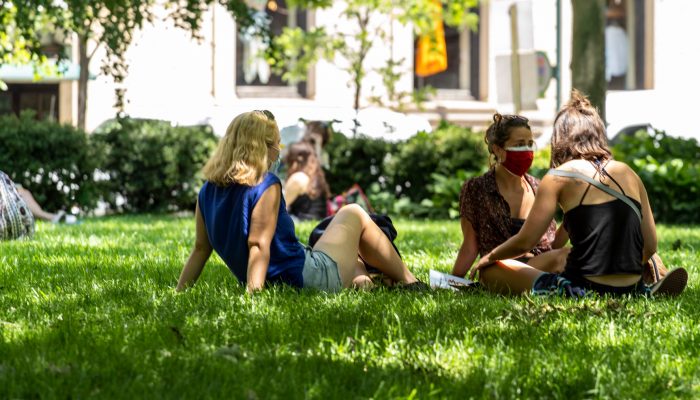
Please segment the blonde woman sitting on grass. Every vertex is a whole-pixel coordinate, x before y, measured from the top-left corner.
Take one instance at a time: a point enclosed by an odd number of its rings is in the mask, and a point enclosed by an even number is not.
[[[341,209],[312,249],[300,243],[295,234],[294,223],[287,212],[279,178],[269,171],[274,162],[278,162],[280,150],[280,134],[272,112],[256,110],[239,115],[232,121],[214,154],[202,170],[207,181],[200,190],[195,213],[196,235],[193,249],[181,273],[177,287],[178,292],[193,284],[200,275],[212,251],[215,250],[240,282],[245,284],[249,293],[263,289],[266,284],[284,283],[298,288],[307,287],[332,292],[351,287],[370,288],[372,283],[363,264],[358,259],[358,255],[407,289],[426,289],[426,285],[416,279],[403,262],[388,239],[360,206],[349,205]]]

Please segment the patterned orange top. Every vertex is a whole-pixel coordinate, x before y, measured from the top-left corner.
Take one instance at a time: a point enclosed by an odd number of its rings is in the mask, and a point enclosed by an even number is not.
[[[460,197],[460,216],[469,220],[476,234],[479,255],[483,256],[512,236],[513,222],[510,216],[510,208],[507,202],[498,190],[495,174],[495,169],[492,168],[485,174],[468,180],[463,184]],[[531,252],[535,255],[551,250],[556,231],[556,222],[552,220],[547,230],[537,245]],[[526,180],[536,193],[540,181],[525,173]]]

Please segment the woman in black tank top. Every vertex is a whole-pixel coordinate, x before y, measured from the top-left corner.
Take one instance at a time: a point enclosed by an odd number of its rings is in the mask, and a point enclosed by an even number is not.
[[[552,138],[551,169],[542,181],[533,206],[521,230],[516,235],[484,256],[470,274],[472,278],[478,270],[482,282],[491,289],[511,293],[532,292],[536,294],[548,294],[555,293],[578,297],[590,292],[615,295],[624,294],[680,294],[687,284],[687,272],[682,269],[673,270],[662,280],[650,287],[645,286],[641,278],[643,266],[656,251],[657,242],[654,220],[645,188],[636,173],[625,164],[611,160],[612,155],[608,147],[605,127],[596,110],[584,96],[574,90],[570,100],[556,116]],[[545,231],[558,205],[564,210],[564,225],[572,247],[563,274],[544,273],[511,259],[533,246],[533,238],[537,238]]]
[[[321,168],[313,147],[308,142],[299,142],[291,145],[285,158],[285,162],[288,168],[288,177],[285,183],[285,195],[289,214],[300,220],[324,219],[327,214],[327,201],[330,191]]]

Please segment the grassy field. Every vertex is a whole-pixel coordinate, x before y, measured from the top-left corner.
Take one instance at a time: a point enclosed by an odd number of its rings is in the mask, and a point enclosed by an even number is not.
[[[172,291],[193,239],[193,219],[169,217],[125,217],[87,220],[78,226],[57,226],[40,223],[34,240],[0,243],[0,398],[240,398],[244,399],[301,398],[700,398],[700,296],[698,284],[700,228],[659,226],[660,252],[667,265],[687,267],[692,275],[687,291],[679,299],[622,299],[592,298],[577,302],[564,299],[510,298],[483,293],[395,293],[382,290],[368,293],[349,291],[334,296],[279,287],[249,299],[217,256],[211,259],[196,287],[180,295]],[[457,221],[416,222],[398,221],[398,244],[411,268],[425,281],[430,268],[449,271],[461,238]],[[307,238],[311,225],[298,226],[300,237]]]

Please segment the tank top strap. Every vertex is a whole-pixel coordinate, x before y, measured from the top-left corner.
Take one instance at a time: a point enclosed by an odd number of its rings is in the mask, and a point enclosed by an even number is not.
[[[581,198],[579,204],[579,206],[582,205],[585,198],[588,192],[592,185],[591,183],[588,183],[588,185]],[[598,173],[598,169],[596,167],[596,171],[593,176],[592,179],[595,179]]]
[[[601,170],[604,174],[606,176],[612,180],[618,187],[622,193],[623,195],[627,196],[624,190],[621,185],[617,182],[611,174],[609,174],[605,168],[608,164],[610,161],[609,159],[605,164],[601,169]]]

